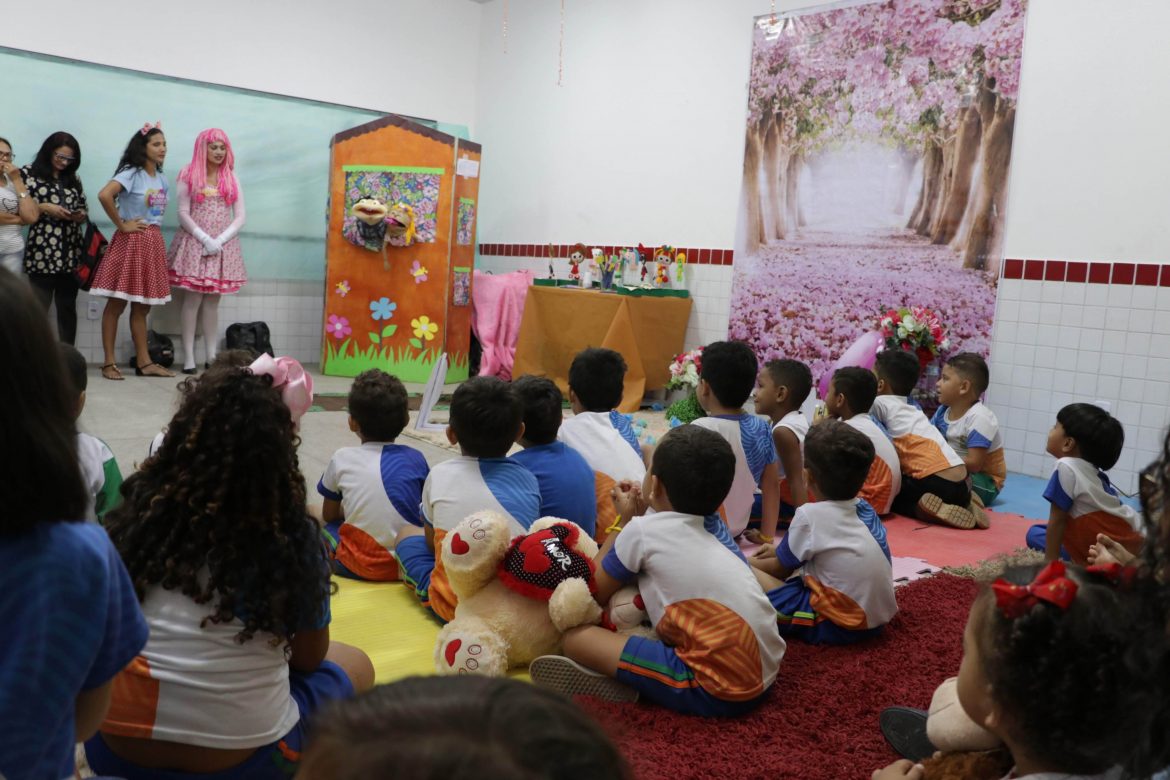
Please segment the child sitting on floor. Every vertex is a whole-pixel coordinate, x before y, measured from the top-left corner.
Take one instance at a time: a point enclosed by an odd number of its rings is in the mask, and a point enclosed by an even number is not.
[[[901,471],[897,453],[887,431],[873,420],[868,412],[876,398],[877,380],[872,372],[858,367],[845,367],[834,372],[825,400],[826,411],[830,417],[838,419],[866,435],[875,449],[875,456],[859,494],[880,516],[891,512],[894,498],[901,489]]]
[[[594,472],[579,453],[556,438],[563,419],[561,392],[553,381],[544,377],[525,375],[513,381],[512,386],[523,406],[524,433],[519,442],[523,449],[510,457],[536,475],[541,496],[540,515],[566,519],[577,524],[591,537],[595,535],[597,515]]]
[[[150,631],[145,648],[115,682],[109,714],[97,735],[85,744],[89,764],[97,774],[135,780],[204,776],[256,780],[284,778],[295,772],[310,715],[326,700],[347,697],[373,686],[373,666],[361,650],[330,641],[330,577],[328,553],[317,523],[307,513],[305,484],[297,455],[295,409],[303,409],[303,387],[309,384],[296,361],[263,355],[248,368],[207,372],[185,392],[160,450],[124,482],[124,503],[107,515],[105,524],[134,581]]]
[[[777,633],[775,613],[748,567],[704,528],[704,517],[714,512],[732,485],[737,464],[730,445],[719,434],[692,424],[675,428],[660,440],[642,489],[626,483],[616,500],[621,517],[630,518],[619,533],[611,534],[598,554],[595,580],[597,601],[604,606],[619,588],[636,582],[648,614],[661,641],[618,634],[596,626],[574,628],[564,634],[564,656],[546,656],[536,659],[529,670],[535,683],[567,693],[589,693],[627,702],[641,694],[653,702],[684,713],[708,716],[740,716],[758,705],[775,679],[786,645]]]
[[[113,453],[105,442],[89,434],[78,432],[77,437],[78,456],[90,501],[86,509],[86,519],[100,522],[106,513],[120,502],[121,473]],[[80,418],[85,405],[88,380],[86,360],[74,346],[62,343],[61,352],[71,387],[76,396],[76,417]]]
[[[518,462],[506,457],[508,450],[524,433],[523,406],[510,385],[495,377],[478,376],[459,385],[452,397],[447,437],[450,443],[460,447],[461,456],[436,464],[424,483],[421,504],[423,528],[405,527],[399,534],[395,550],[404,582],[413,589],[420,602],[445,622],[453,619],[457,599],[447,580],[444,568],[436,553],[447,533],[468,516],[478,511],[491,510],[510,517],[513,535],[523,534],[540,517],[541,495],[536,477]]]
[[[1049,778],[1100,780],[1122,776],[1116,767],[1123,766],[1135,777],[1149,777],[1151,748],[1155,714],[1163,710],[1159,686],[1149,684],[1165,652],[1165,623],[1148,620],[1135,593],[1125,592],[1127,576],[1119,565],[1081,570],[1058,561],[1043,567],[1016,567],[979,594],[971,608],[963,638],[964,653],[955,688],[959,705],[968,718],[1005,744],[1016,764],[1008,778],[1039,780]],[[875,780],[924,777],[922,767],[904,759],[872,775]]]
[[[988,527],[987,519],[979,506],[972,501],[967,471],[963,462],[917,405],[910,403],[909,396],[919,379],[920,367],[917,356],[901,350],[889,349],[877,354],[874,369],[878,382],[878,393],[870,412],[875,421],[883,425],[890,434],[899,459],[902,476],[902,486],[893,503],[893,509],[900,514],[963,529]]]
[[[857,496],[875,456],[872,444],[864,434],[842,422],[831,420],[814,425],[806,439],[805,457],[809,482],[819,501],[799,507],[788,532],[777,546],[763,545],[749,561],[762,572],[759,578],[779,617],[780,635],[818,644],[850,644],[877,635],[897,611],[892,578],[891,558],[884,528],[873,508]]]
[[[1106,535],[1132,553],[1137,553],[1144,543],[1140,517],[1134,509],[1123,503],[1105,472],[1116,464],[1124,445],[1124,431],[1120,423],[1107,412],[1093,404],[1075,403],[1061,408],[1047,441],[1047,453],[1059,459],[1043,496],[1051,503],[1049,523],[1031,526],[1026,537],[1028,547],[1044,552],[1048,561],[1061,557],[1079,564],[1087,563],[1090,547],[1096,543],[1098,534]]]
[[[763,418],[744,412],[743,408],[757,382],[758,362],[750,347],[744,343],[726,341],[713,343],[705,347],[696,398],[708,416],[696,420],[693,424],[713,430],[728,441],[736,458],[735,478],[720,510],[733,538],[744,532],[749,522],[757,488],[761,490],[760,529],[755,539],[766,541],[775,536],[779,518],[780,489],[777,451],[769,424]]]
[[[983,506],[990,506],[1002,489],[1006,476],[1003,443],[996,416],[980,399],[987,389],[989,382],[989,370],[983,358],[975,353],[965,352],[953,356],[946,361],[937,384],[940,405],[931,421],[964,462],[971,478],[972,492]]]
[[[423,455],[413,448],[393,443],[409,421],[407,391],[399,379],[378,369],[369,369],[355,378],[348,396],[349,427],[359,438],[362,446],[342,448],[333,455],[316,489],[323,496],[322,519],[336,546],[333,555],[333,571],[339,575],[373,581],[399,580],[398,564],[392,552],[397,535],[405,526],[422,527],[419,511],[422,489],[430,469]]]
[[[812,377],[809,368],[799,361],[787,359],[769,361],[760,373],[755,401],[756,412],[769,416],[772,423],[772,436],[779,460],[780,490],[780,505],[779,516],[782,521],[790,521],[796,509],[810,499],[804,482],[803,449],[804,441],[809,429],[809,422],[800,409],[812,388]],[[762,541],[771,541],[765,529]]]
[[[568,699],[525,682],[504,678],[465,675],[446,677],[412,677],[377,688],[351,701],[339,702],[317,721],[297,778],[301,780],[368,780],[372,778],[407,777],[416,780],[621,780],[631,777],[625,761],[597,722]]]

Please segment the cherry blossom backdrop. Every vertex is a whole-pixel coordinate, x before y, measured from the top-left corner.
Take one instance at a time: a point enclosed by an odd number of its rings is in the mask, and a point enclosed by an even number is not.
[[[890,0],[795,16],[766,16],[755,20],[742,193],[729,327],[730,337],[753,344],[761,358],[792,357],[808,362],[816,380],[889,307],[919,305],[935,309],[949,329],[952,351],[988,352],[997,278],[1003,249],[1004,215],[1027,0]]]

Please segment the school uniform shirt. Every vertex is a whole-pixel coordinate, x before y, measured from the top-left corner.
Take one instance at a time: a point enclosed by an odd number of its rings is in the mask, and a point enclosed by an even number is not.
[[[594,472],[582,456],[563,442],[555,441],[548,444],[530,446],[510,456],[534,474],[537,480],[541,497],[540,516],[545,517],[555,517],[568,520],[577,524],[591,537],[595,536],[597,515]]]
[[[713,416],[700,418],[691,423],[718,433],[729,443],[736,457],[736,469],[731,489],[723,502],[721,511],[733,537],[739,535],[747,527],[755,494],[765,467],[778,459],[768,422],[763,418],[745,413],[737,415]]]
[[[859,494],[879,514],[886,514],[891,511],[894,498],[901,489],[901,471],[897,452],[887,431],[868,414],[861,413],[844,422],[869,438],[875,449],[875,457]]]
[[[818,501],[798,508],[788,531],[777,547],[777,558],[789,570],[801,569],[806,586],[813,592],[812,603],[818,613],[837,625],[850,630],[864,630],[885,626],[898,610],[893,587],[891,559],[884,529],[873,508],[864,501],[856,498],[848,501]]]
[[[104,686],[142,649],[147,640],[147,629],[128,572],[103,528],[90,522],[41,522],[26,531],[4,537],[0,546],[0,590],[4,595],[0,616],[6,632],[0,656],[0,776],[12,780],[54,780],[74,777],[75,701],[79,693]]]
[[[797,437],[800,447],[803,461],[803,453],[804,441],[809,429],[809,421],[800,409],[788,413],[777,422],[772,428],[773,433],[780,428],[785,428],[792,431]],[[790,485],[784,470],[783,462],[779,460],[779,467],[781,482],[780,496],[783,502],[793,506],[793,500]]]
[[[1062,544],[1072,560],[1083,565],[1086,561],[1089,547],[1096,543],[1097,533],[1106,534],[1132,552],[1138,552],[1144,543],[1141,520],[1139,513],[1121,501],[1117,490],[1111,483],[1106,473],[1082,458],[1067,457],[1059,459],[1043,494],[1050,503],[1068,513],[1069,519]]]
[[[603,473],[615,482],[630,480],[640,484],[645,475],[645,467],[641,450],[626,417],[616,412],[583,412],[565,419],[559,430],[557,438],[577,451],[585,460],[593,471]]]
[[[438,464],[430,471],[422,491],[421,511],[424,524],[432,527],[434,532],[435,564],[430,581],[429,596],[431,609],[445,621],[453,620],[457,599],[446,577],[441,554],[442,542],[448,532],[473,513],[490,510],[508,517],[511,536],[524,534],[540,516],[541,494],[536,477],[517,461],[507,458],[480,458],[461,456]]]
[[[97,521],[120,502],[120,489],[122,482],[122,476],[114,455],[104,441],[88,434],[79,432],[77,442],[79,463],[87,490],[88,501],[86,513],[86,520]]]
[[[708,694],[726,701],[748,701],[762,694],[773,683],[787,646],[777,632],[775,612],[749,569],[704,527],[704,517],[673,512],[660,512],[637,519],[625,527],[601,565],[610,576],[624,583],[636,581],[648,615],[662,641],[670,646],[695,675],[695,680]]]
[[[876,398],[870,412],[871,416],[887,430],[898,455],[901,472],[912,479],[922,479],[955,466],[964,466],[963,461],[949,444],[938,429],[932,425],[920,408],[910,403],[905,396],[883,395]]]
[[[339,529],[339,541],[334,557],[348,569],[364,579],[384,581],[398,579],[398,567],[393,552],[396,536],[406,525],[421,526],[420,504],[423,486],[430,470],[423,455],[411,447],[384,442],[366,442],[359,446],[342,448],[334,454],[318,484],[318,493],[324,497],[341,503],[344,519]]]
[[[982,471],[992,478],[997,488],[1002,490],[1007,473],[1004,455],[1003,441],[996,415],[983,402],[977,402],[957,419],[952,420],[949,416],[949,407],[941,406],[937,409],[931,421],[961,458],[966,457],[970,448],[985,448],[987,452]]]

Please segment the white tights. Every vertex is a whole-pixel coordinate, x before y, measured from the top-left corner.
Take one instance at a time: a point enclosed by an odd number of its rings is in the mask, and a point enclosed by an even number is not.
[[[204,341],[207,363],[213,361],[216,357],[218,338],[218,307],[221,295],[217,294],[202,294],[190,291],[185,291],[181,310],[182,338],[184,350],[184,368],[194,368],[196,364],[194,347],[196,332],[196,321],[200,319],[200,327]]]

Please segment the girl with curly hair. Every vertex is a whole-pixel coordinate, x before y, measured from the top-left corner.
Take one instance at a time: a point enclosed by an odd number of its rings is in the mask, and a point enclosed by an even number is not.
[[[0,621],[6,629],[0,660],[0,777],[16,780],[73,777],[74,742],[92,737],[106,715],[113,679],[145,645],[148,633],[128,574],[105,531],[97,524],[83,522],[88,498],[78,459],[75,420],[76,396],[70,391],[64,364],[48,322],[26,281],[0,268],[0,362],[22,366],[21,371],[0,371],[0,423],[4,444],[0,452],[0,564]]]
[[[151,630],[146,648],[119,679],[110,713],[98,736],[86,743],[89,762],[98,774],[128,778],[176,778],[218,771],[216,777],[283,778],[295,770],[302,747],[305,720],[323,701],[347,697],[373,686],[373,669],[364,652],[329,640],[330,563],[320,528],[306,513],[306,491],[297,456],[296,416],[288,405],[297,395],[292,362],[264,357],[248,368],[225,367],[184,383],[180,404],[161,446],[123,486],[123,505],[106,516],[107,527],[128,568]]]

